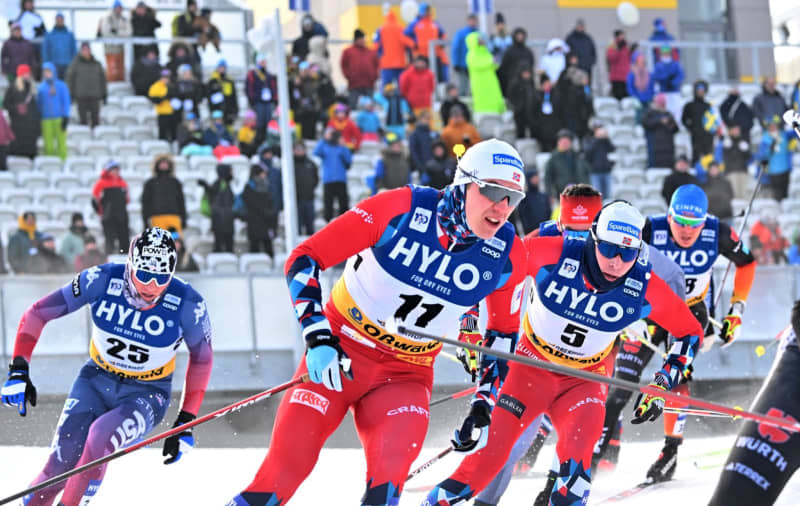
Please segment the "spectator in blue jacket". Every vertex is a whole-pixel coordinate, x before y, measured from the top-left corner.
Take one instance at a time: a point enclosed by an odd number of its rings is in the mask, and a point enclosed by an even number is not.
[[[626,83],[628,95],[639,100],[643,108],[646,108],[653,99],[655,93],[654,88],[654,82],[647,66],[645,56],[642,51],[635,51],[632,57],[632,64],[628,74]]]
[[[51,62],[45,62],[42,67],[43,80],[38,87],[37,99],[41,115],[42,132],[44,141],[44,155],[58,156],[63,160],[67,158],[66,130],[69,119],[71,103],[71,99],[68,87],[63,81],[57,78],[55,65]]]
[[[41,49],[42,57],[43,61],[48,61],[53,63],[56,69],[58,78],[64,80],[66,73],[66,69],[75,57],[77,52],[76,41],[74,34],[68,30],[64,23],[64,17],[62,13],[58,12],[55,19],[55,25],[52,30],[45,35]]]
[[[660,59],[656,62],[651,77],[656,87],[656,91],[664,93],[667,100],[667,110],[676,118],[682,117],[682,101],[680,95],[680,90],[685,76],[683,68],[679,61],[673,58],[672,50],[669,45],[665,45],[660,48]]]
[[[476,14],[470,14],[467,18],[467,25],[462,28],[455,33],[452,43],[451,57],[453,67],[456,73],[459,92],[460,96],[468,96],[470,91],[469,84],[469,76],[466,63],[466,56],[467,52],[466,39],[467,35],[477,30],[478,20]]]
[[[654,30],[649,39],[650,41],[657,42],[668,43],[676,39],[675,37],[668,32],[665,23],[661,17],[655,19],[653,23],[654,27]],[[676,48],[672,48],[670,51],[672,59],[677,61],[680,57],[680,51]],[[661,55],[658,48],[654,48],[653,51],[654,61],[658,61],[660,59]]]
[[[767,130],[763,135],[757,154],[757,158],[768,163],[767,167],[768,183],[771,189],[773,198],[779,201],[783,200],[787,196],[792,166],[792,151],[796,149],[797,141],[793,131],[781,131],[782,122],[781,118],[776,116],[768,124]]]
[[[422,110],[419,115],[416,121],[416,126],[413,132],[409,136],[409,144],[410,166],[411,172],[416,171],[422,174],[428,161],[433,157],[433,143],[437,135],[431,130],[430,125],[431,115],[428,110]]]
[[[347,172],[352,162],[352,156],[350,151],[345,145],[340,133],[332,128],[328,128],[325,132],[323,141],[317,143],[313,155],[321,159],[323,190],[323,201],[324,205],[323,214],[324,218],[327,222],[349,210],[349,199],[347,185]],[[335,215],[333,209],[334,199],[339,205]]]

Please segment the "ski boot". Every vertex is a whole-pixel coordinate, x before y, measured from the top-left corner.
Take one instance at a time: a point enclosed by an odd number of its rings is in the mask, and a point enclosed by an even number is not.
[[[649,469],[647,473],[647,480],[655,483],[668,481],[673,478],[677,465],[677,457],[678,447],[682,441],[680,438],[666,437],[664,446],[658,458],[655,462]]]
[[[544,488],[537,496],[532,506],[548,506],[550,498],[558,474],[552,470],[548,471],[548,472],[546,484]]]

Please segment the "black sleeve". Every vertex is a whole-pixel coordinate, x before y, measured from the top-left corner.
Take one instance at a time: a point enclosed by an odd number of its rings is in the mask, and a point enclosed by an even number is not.
[[[651,241],[652,232],[652,228],[651,223],[649,218],[646,218],[645,224],[643,228],[642,235],[642,240],[647,243],[649,244]]]
[[[755,262],[753,255],[745,246],[734,230],[727,224],[720,222],[718,228],[718,233],[719,237],[718,242],[720,254],[724,256],[739,267]]]

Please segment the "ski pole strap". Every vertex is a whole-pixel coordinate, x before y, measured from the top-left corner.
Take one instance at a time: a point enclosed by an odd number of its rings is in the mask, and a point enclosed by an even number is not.
[[[308,373],[297,378],[219,409],[189,422],[183,424],[105,456],[79,467],[75,468],[0,500],[0,506],[48,487],[65,480],[75,475],[118,458],[163,439],[213,419],[222,417],[256,403],[267,399],[272,396],[309,380]]]

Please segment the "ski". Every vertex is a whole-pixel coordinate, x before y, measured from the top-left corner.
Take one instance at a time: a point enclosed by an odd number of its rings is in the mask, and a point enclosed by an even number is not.
[[[597,503],[599,505],[616,503],[621,502],[626,499],[647,490],[651,490],[669,482],[651,482],[645,481],[633,487],[618,493],[603,500]]]

